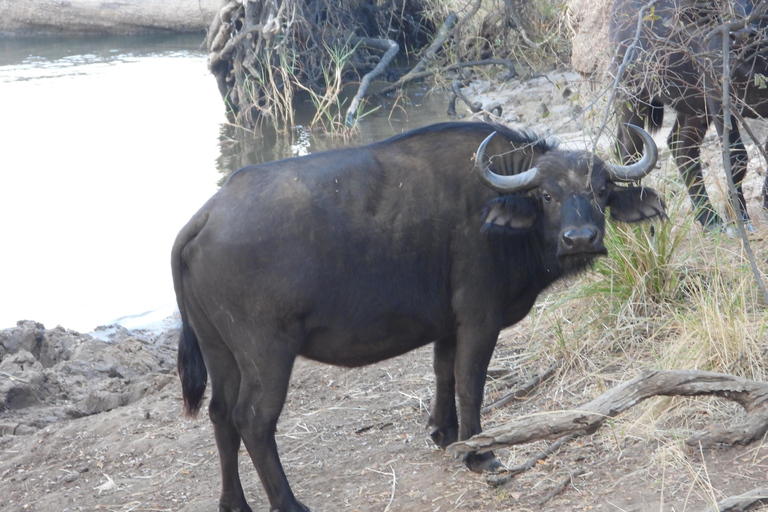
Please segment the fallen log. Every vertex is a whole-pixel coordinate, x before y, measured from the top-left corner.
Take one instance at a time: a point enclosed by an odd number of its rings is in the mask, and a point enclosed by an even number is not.
[[[651,370],[607,392],[577,410],[557,411],[531,415],[519,418],[505,425],[487,430],[469,439],[452,444],[446,449],[453,454],[474,451],[482,453],[503,447],[569,436],[575,437],[593,434],[608,419],[614,417],[645,399],[654,396],[692,396],[713,395],[739,403],[747,412],[746,421],[740,427],[731,429],[717,428],[695,435],[685,442],[690,445],[712,446],[718,444],[746,444],[763,436],[768,430],[768,384],[725,374],[695,370]]]

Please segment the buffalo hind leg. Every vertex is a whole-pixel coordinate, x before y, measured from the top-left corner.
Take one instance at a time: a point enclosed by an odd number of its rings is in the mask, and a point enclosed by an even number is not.
[[[233,413],[233,418],[268,497],[272,512],[311,512],[296,499],[290,487],[279,458],[275,437],[276,426],[286,398],[290,376],[297,353],[289,349],[290,341],[279,341],[278,337],[256,336],[245,336],[237,340],[238,346],[244,347],[244,352],[237,355],[241,378],[239,397]]]
[[[696,218],[706,229],[711,229],[722,224],[722,220],[714,210],[709,199],[703,179],[700,158],[700,147],[706,133],[709,123],[707,116],[694,116],[678,113],[675,123],[667,141],[668,146],[674,155],[675,163],[685,183],[695,211]]]
[[[479,328],[472,329],[464,325],[460,325],[458,333],[458,340],[456,352],[455,374],[457,383],[456,391],[459,399],[460,419],[459,440],[465,440],[481,432],[480,411],[484,394],[484,390],[487,370],[500,330],[491,330]],[[491,451],[483,453],[470,452],[465,455],[464,461],[468,468],[474,472],[493,471],[503,466]]]
[[[233,422],[232,413],[239,395],[240,377],[236,360],[212,325],[204,320],[204,315],[197,314],[196,329],[211,383],[211,397],[208,408],[209,416],[213,426],[218,451],[222,484],[219,505],[219,512],[251,512],[244,495],[238,471],[238,453],[242,437]]]
[[[238,398],[240,381],[240,377],[236,363],[230,354],[230,358],[221,358],[208,364],[210,368],[227,369],[219,375],[211,375],[211,382],[212,394],[209,406],[209,415],[214,428],[214,432],[219,455],[222,484],[222,488],[219,503],[219,512],[252,512],[245,499],[238,471],[238,453],[242,439],[233,421],[232,412]]]
[[[433,347],[434,353],[433,365],[436,378],[435,396],[429,420],[428,426],[435,427],[429,434],[437,446],[444,449],[451,444],[458,440],[458,419],[455,396],[456,383],[454,371],[456,351],[456,336],[449,336],[435,342]]]

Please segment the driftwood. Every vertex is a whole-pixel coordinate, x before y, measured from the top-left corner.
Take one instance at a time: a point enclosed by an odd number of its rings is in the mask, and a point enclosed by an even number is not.
[[[353,126],[357,118],[357,111],[361,101],[365,96],[372,80],[383,72],[399,51],[399,46],[396,42],[389,39],[363,38],[353,38],[349,43],[356,46],[361,45],[376,48],[386,52],[374,69],[368,73],[362,78],[358,91],[348,107],[347,114],[345,120],[346,126]]]
[[[712,395],[738,402],[748,412],[746,422],[737,428],[729,429],[714,428],[707,432],[695,435],[686,441],[688,445],[746,444],[763,436],[768,430],[768,384],[724,374],[694,370],[651,370],[607,392],[577,410],[559,411],[532,415],[520,418],[505,425],[487,430],[467,440],[454,443],[448,447],[448,452],[457,453],[473,451],[484,452],[503,447],[570,436],[574,437],[592,434],[608,419],[614,417],[645,399],[656,395],[669,396],[691,396]]]
[[[749,492],[723,500],[717,504],[716,512],[743,512],[754,506],[759,504],[764,505],[768,505],[768,488],[759,488]],[[709,508],[707,512],[711,512],[713,510]]]

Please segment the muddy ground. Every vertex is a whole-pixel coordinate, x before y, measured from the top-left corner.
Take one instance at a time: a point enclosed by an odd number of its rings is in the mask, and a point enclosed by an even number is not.
[[[431,444],[426,426],[434,385],[428,347],[396,359],[353,371],[301,360],[297,361],[287,402],[278,427],[278,444],[288,477],[298,498],[316,511],[509,511],[513,510],[702,511],[723,498],[768,485],[768,446],[758,442],[748,446],[707,449],[688,448],[675,429],[639,436],[630,413],[592,435],[575,440],[501,488],[490,486],[485,476],[471,473],[459,462]],[[216,511],[219,483],[217,454],[209,421],[204,414],[197,420],[182,418],[181,392],[175,370],[175,338],[172,319],[163,331],[129,331],[113,326],[100,328],[91,336],[61,328],[49,329],[30,321],[0,333],[0,511]],[[583,142],[594,126],[569,117],[583,107],[591,87],[573,73],[552,73],[543,77],[504,84],[478,83],[471,95],[482,100],[504,103],[503,121]],[[539,411],[575,408],[633,375],[631,361],[626,369],[579,375],[563,369],[527,397],[483,416],[485,427]],[[553,360],[529,354],[531,343],[556,346],[556,339],[532,339],[531,318],[502,333],[488,380],[486,402],[491,402],[546,368]],[[242,450],[241,475],[253,511],[269,510],[265,496],[246,453]],[[526,461],[546,445],[537,443],[496,452],[508,467]],[[695,425],[715,421],[740,421],[738,408],[723,416],[721,407],[711,413],[704,407],[690,421]],[[757,239],[764,239],[765,215],[754,208]],[[757,179],[747,190],[753,202],[759,194]],[[561,492],[554,492],[561,482],[567,482]],[[709,137],[710,152],[717,143]]]

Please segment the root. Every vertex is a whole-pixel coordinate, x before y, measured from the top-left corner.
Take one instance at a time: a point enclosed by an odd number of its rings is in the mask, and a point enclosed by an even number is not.
[[[401,88],[405,84],[418,78],[424,78],[423,73],[427,65],[433,60],[445,41],[452,33],[452,29],[458,19],[456,13],[451,13],[445,20],[432,43],[426,50],[422,59],[409,72],[394,83],[380,92],[385,93],[390,92]]]
[[[215,78],[221,95],[227,107],[229,122],[257,134],[265,120],[279,133],[289,134],[293,126],[294,103],[300,93],[321,100],[320,113],[324,127],[347,128],[356,125],[359,106],[367,96],[372,79],[380,79],[400,49],[406,48],[423,56],[417,64],[382,92],[395,91],[407,83],[445,73],[462,76],[466,68],[489,65],[505,65],[510,77],[515,75],[514,63],[495,56],[515,54],[507,42],[506,32],[516,27],[523,35],[521,15],[534,10],[517,0],[497,0],[489,4],[475,0],[469,6],[462,4],[463,15],[435,13],[436,5],[428,0],[385,0],[375,5],[364,2],[336,2],[332,0],[271,2],[264,0],[225,0],[210,26],[206,40],[209,69]],[[345,85],[362,78],[356,95],[343,114],[341,95]],[[441,26],[432,20],[445,16]],[[366,37],[350,37],[352,33]]]
[[[384,55],[380,61],[374,69],[363,77],[357,93],[348,107],[345,124],[349,127],[355,124],[357,117],[357,111],[362,99],[366,96],[368,88],[372,80],[382,73],[397,54],[399,50],[399,46],[396,42],[389,39],[355,38],[350,41],[353,44],[377,48],[385,51]]]

